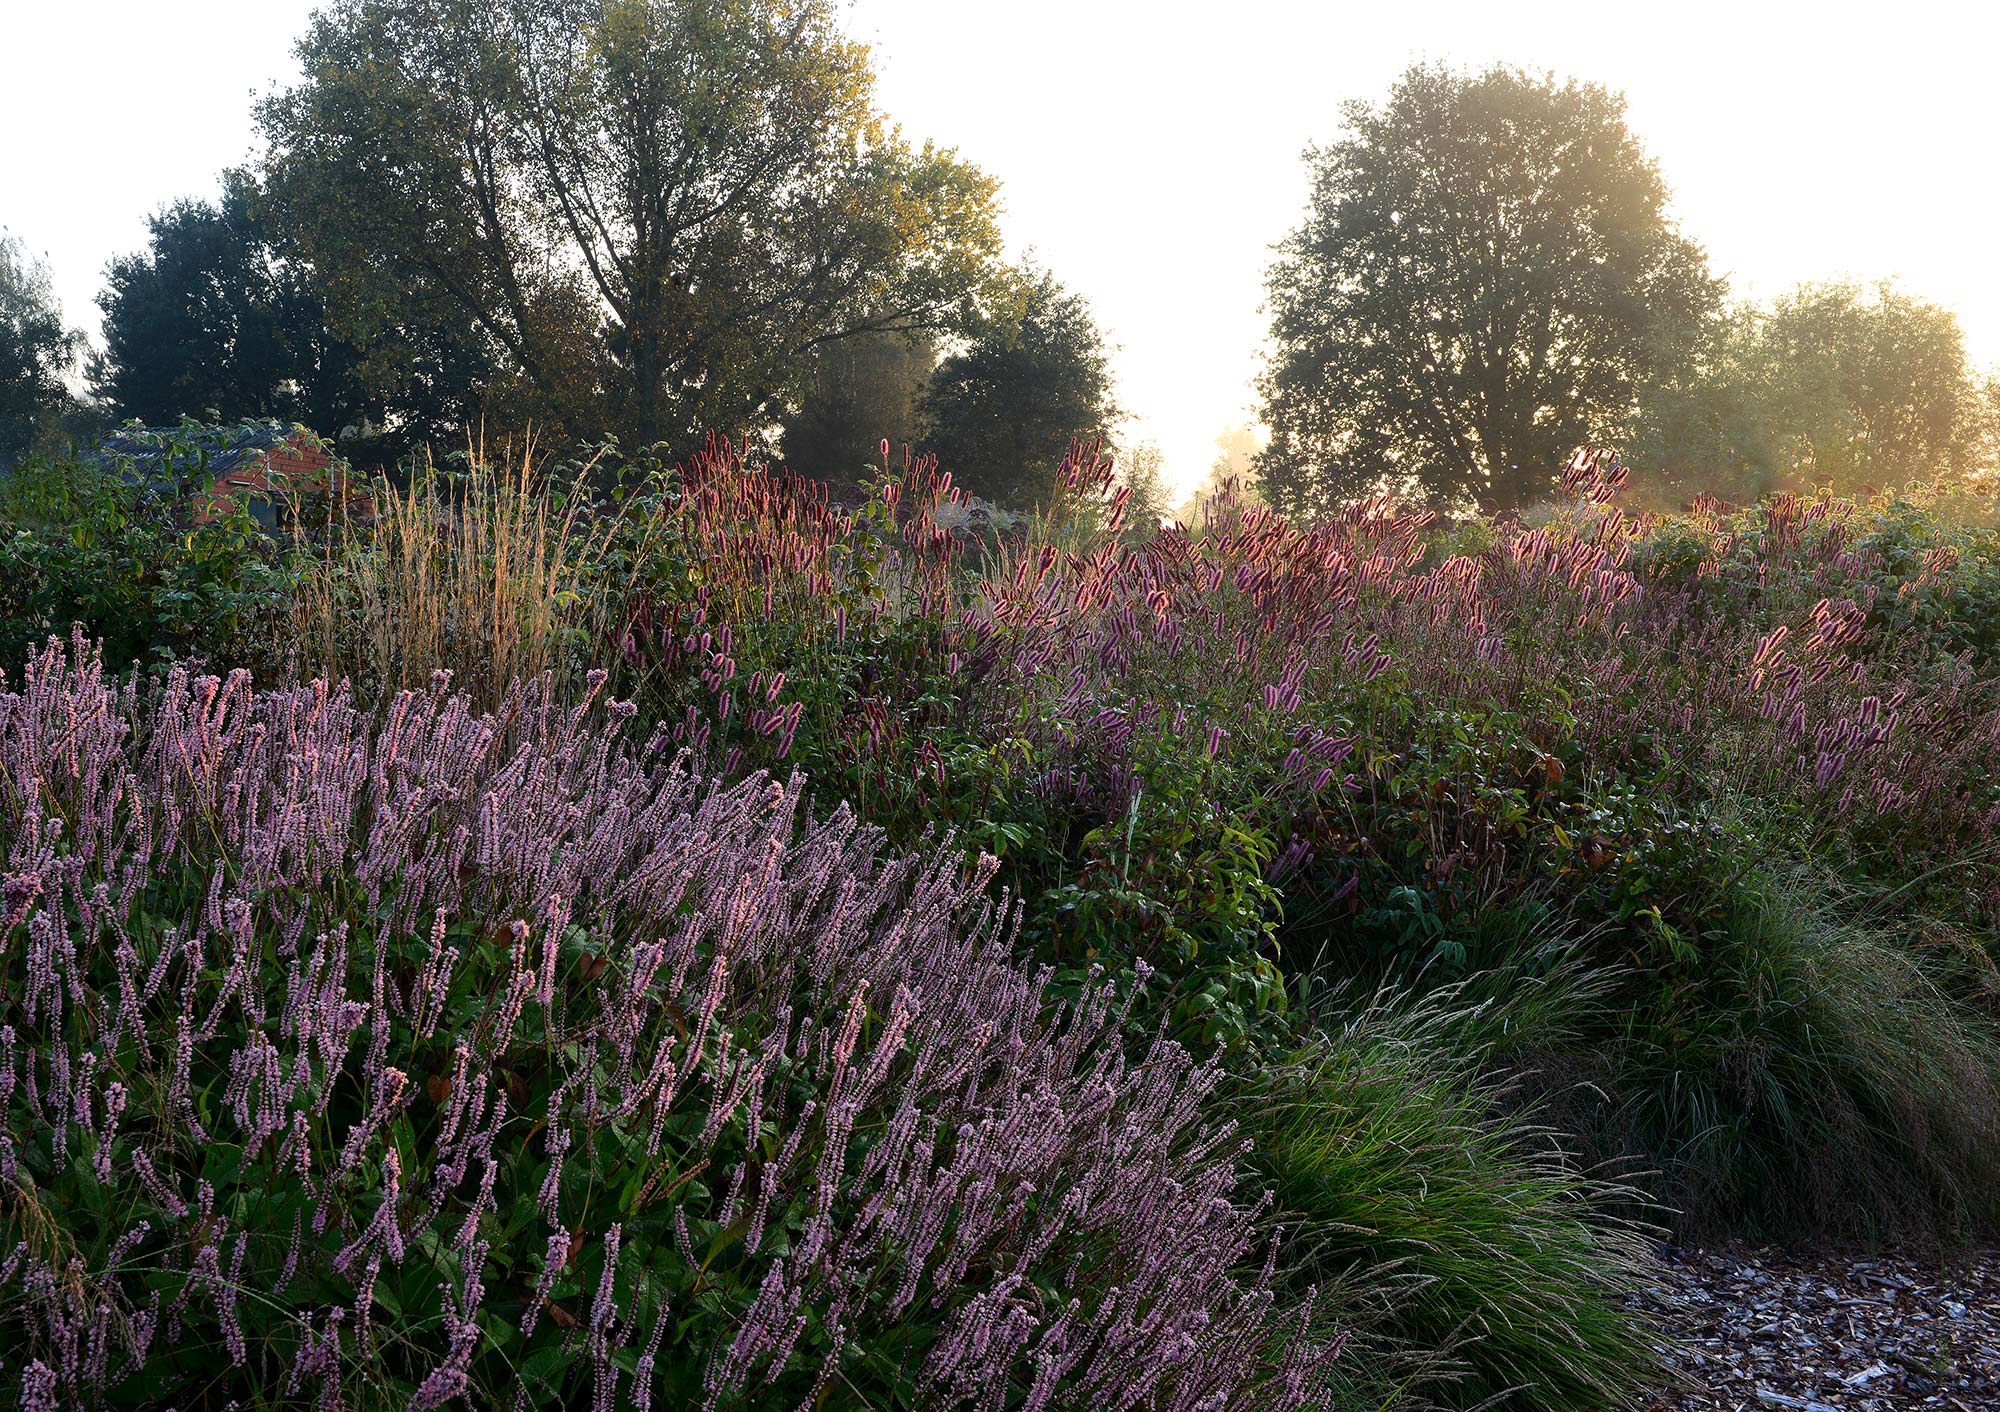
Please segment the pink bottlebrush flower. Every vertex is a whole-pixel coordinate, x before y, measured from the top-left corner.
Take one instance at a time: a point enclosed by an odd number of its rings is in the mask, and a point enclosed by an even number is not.
[[[57,1374],[39,1359],[33,1359],[22,1376],[20,1409],[24,1412],[62,1412],[62,1405],[57,1396],[58,1382]]]
[[[527,686],[493,719],[431,693],[411,693],[381,727],[323,689],[270,694],[185,683],[184,728],[134,701],[114,715],[139,727],[77,744],[75,768],[21,725],[15,698],[0,686],[0,790],[55,791],[66,818],[95,818],[113,780],[144,828],[78,830],[76,848],[112,885],[105,901],[60,879],[15,833],[19,795],[0,808],[11,873],[35,868],[49,921],[29,938],[37,1015],[120,1014],[156,1026],[150,1057],[121,1042],[114,1089],[106,1049],[58,1043],[23,1072],[19,1039],[0,1029],[0,1077],[11,1109],[107,1143],[127,1130],[161,1146],[112,1164],[111,1177],[175,1225],[154,1240],[135,1223],[113,1249],[178,1260],[190,1297],[129,1319],[140,1361],[156,1326],[245,1354],[266,1333],[249,1246],[284,1233],[224,1228],[231,1201],[202,1185],[193,1214],[171,1187],[195,1139],[179,1118],[196,1098],[308,1191],[278,1277],[280,1297],[299,1303],[284,1394],[336,1405],[343,1370],[381,1356],[370,1313],[385,1264],[402,1290],[435,1274],[444,1316],[394,1333],[422,1406],[464,1397],[503,1160],[561,1195],[562,1146],[609,1130],[676,1167],[649,1196],[692,1266],[718,1218],[743,1215],[792,1239],[740,1255],[758,1296],[709,1369],[709,1396],[739,1403],[790,1371],[825,1386],[839,1366],[800,1341],[812,1316],[838,1347],[858,1314],[852,1292],[882,1279],[883,1298],[939,1298],[940,1342],[923,1371],[975,1401],[997,1390],[1124,1387],[1149,1405],[1250,1396],[1274,1377],[1286,1342],[1255,1260],[1265,1208],[1240,1196],[1237,1143],[1203,1126],[1219,1071],[1161,1039],[1141,1058],[1125,1050],[1132,1001],[1102,981],[1062,1005],[1014,957],[1011,915],[986,898],[993,863],[970,868],[955,846],[895,857],[848,813],[808,819],[802,782],[703,780],[661,735],[643,746],[616,736],[628,713],[608,707],[588,721]],[[1183,702],[1136,702],[1105,715],[1094,671],[1136,669],[1153,648],[1144,596],[1120,576],[1147,572],[1142,555],[1077,566],[1109,634],[1080,662],[1043,634],[1031,649],[1105,749],[1186,716]],[[547,1314],[590,1352],[598,1400],[647,1404],[668,1314],[620,1295],[615,1228],[588,1313],[546,1304],[572,1263],[572,1233],[553,1228],[522,1331]],[[254,886],[225,871],[148,968],[119,957],[101,916],[141,905],[118,869],[186,866],[207,883],[224,846],[206,823],[227,797],[242,817],[240,862]],[[1052,788],[1126,800],[1137,784],[1115,759],[1055,764]],[[494,985],[461,1011],[451,918],[473,927]],[[336,887],[401,940],[398,966],[381,966],[375,923],[352,934],[318,908]],[[618,941],[606,971],[554,964],[571,919]],[[1239,626],[1188,614],[1186,651],[1225,658]],[[461,1023],[443,1069],[413,1067],[407,1036]],[[546,1099],[509,1058],[528,1033],[552,1070]],[[524,1104],[547,1135],[523,1156],[502,1134]],[[629,1365],[642,1306],[654,1325],[628,1394],[614,1369]],[[1031,1319],[1023,1291],[1054,1285],[1066,1301]],[[1109,1253],[1117,1288],[1074,1258],[1083,1246]],[[84,722],[94,687],[60,676]],[[336,1263],[349,1274],[337,1303],[318,1291]],[[1281,703],[1307,674],[1286,658]],[[946,769],[934,743],[920,756],[927,778]],[[1269,640],[1244,636],[1267,679]],[[1287,1351],[1285,1368],[1312,1369],[1314,1350]],[[141,1127],[128,1109],[171,1099]],[[804,707],[781,708],[787,747]],[[50,769],[16,768],[39,749]],[[1301,1404],[1320,1386],[1298,1372]]]

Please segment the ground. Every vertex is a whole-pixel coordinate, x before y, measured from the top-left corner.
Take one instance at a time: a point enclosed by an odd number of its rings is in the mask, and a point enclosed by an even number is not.
[[[1858,1253],[1793,1254],[1768,1250],[1689,1250],[1668,1246],[1660,1250],[1659,1283],[1646,1300],[1675,1341],[1669,1364],[1685,1382],[1659,1392],[1642,1405],[1643,1412],[1758,1412],[1766,1407],[1804,1412],[1886,1412],[1907,1408],[1937,1408],[1952,1412],[2000,1412],[2000,1250],[1933,1263]]]

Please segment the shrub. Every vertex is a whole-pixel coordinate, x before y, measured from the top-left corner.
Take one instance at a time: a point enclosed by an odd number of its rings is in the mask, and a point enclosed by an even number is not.
[[[559,707],[546,680],[514,689],[489,716],[440,686],[395,697],[378,727],[324,683],[258,695],[244,673],[114,687],[93,652],[52,644],[0,698],[0,1003],[1,1345],[26,1404],[137,1406],[194,1398],[262,1406],[596,1405],[735,1406],[835,1396],[877,1406],[1303,1407],[1318,1398],[1339,1340],[1316,1330],[1311,1295],[1281,1313],[1257,1228],[1264,1204],[1238,1195],[1239,1138],[1204,1115],[1220,1071],[1162,1039],[1134,1057],[1122,1044],[1126,1000],[1095,983],[1061,1004],[1011,958],[1011,918],[954,848],[892,856],[848,812],[805,822],[799,783],[708,784],[656,734],[642,747],[622,735],[628,705]]]
[[[31,456],[0,478],[0,661],[18,662],[50,633],[61,635],[78,626],[101,642],[106,658],[121,668],[136,662],[149,666],[195,655],[238,661],[260,656],[291,592],[292,568],[287,557],[240,500],[199,519],[190,510],[209,479],[194,427],[165,437],[159,476],[129,474],[116,463],[67,453]]]
[[[648,713],[671,723],[679,740],[712,748],[727,770],[799,764],[830,797],[843,798],[894,834],[913,837],[941,821],[924,803],[913,761],[918,735],[949,722],[950,651],[966,585],[955,575],[967,538],[944,527],[939,515],[965,503],[931,459],[907,459],[899,474],[884,472],[859,510],[842,510],[829,501],[825,485],[745,461],[741,450],[720,437],[672,474],[648,478],[627,504],[626,536],[646,546],[632,553],[632,590],[605,654]]]
[[[1872,620],[1849,581],[1857,563],[1845,511],[1835,502],[1772,501],[1754,539],[1706,513],[1675,528],[1627,519],[1608,505],[1623,472],[1605,457],[1581,457],[1566,479],[1573,496],[1532,529],[1508,523],[1438,539],[1431,516],[1357,504],[1311,528],[1219,495],[1197,535],[1167,528],[1136,546],[1080,530],[1003,541],[973,577],[935,513],[953,494],[934,466],[915,462],[855,514],[834,511],[810,484],[745,465],[724,447],[687,468],[681,491],[651,501],[665,555],[620,642],[641,699],[734,770],[793,759],[900,839],[945,822],[992,849],[1027,909],[1024,937],[1058,965],[1144,961],[1163,972],[1162,1003],[1201,1041],[1283,1031],[1290,975],[1345,950],[1358,968],[1442,957],[1464,972],[1515,917],[1554,911],[1611,922],[1615,949],[1643,956],[1666,934],[1699,945],[1732,904],[1730,889],[1752,864],[1804,853],[1937,916],[1979,924],[2000,910],[2000,875],[1988,865],[2000,798],[1993,689],[1934,643]],[[1065,494],[1088,506],[1111,485],[1101,463],[1079,449],[1064,466]]]

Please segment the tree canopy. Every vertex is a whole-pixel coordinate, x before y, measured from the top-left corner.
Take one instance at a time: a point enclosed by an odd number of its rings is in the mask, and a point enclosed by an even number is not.
[[[1745,361],[1759,404],[1763,454],[1781,470],[1808,482],[1851,490],[1862,484],[1891,485],[1939,477],[1955,469],[1963,442],[1960,434],[1979,394],[1966,358],[1961,327],[1952,311],[1884,282],[1867,289],[1851,280],[1803,285],[1776,300],[1768,312],[1753,320]]]
[[[1966,421],[1959,454],[1960,464],[1967,475],[1984,479],[1989,485],[2000,476],[2000,369],[1992,369],[1975,380],[1969,405],[1966,409]]]
[[[1172,514],[1171,491],[1165,472],[1165,453],[1156,441],[1146,440],[1130,446],[1117,459],[1118,483],[1130,491],[1125,508],[1123,538],[1130,543],[1141,543],[1152,536]]]
[[[0,235],[0,467],[14,462],[68,408],[72,400],[66,379],[82,351],[82,335],[66,327],[55,299],[46,267],[28,257],[16,238]]]
[[[1516,507],[1543,493],[1577,445],[1623,432],[1650,387],[1673,375],[1718,309],[1721,293],[1700,249],[1673,226],[1660,174],[1625,125],[1623,99],[1601,87],[1499,67],[1472,76],[1432,65],[1407,70],[1383,105],[1347,104],[1345,138],[1307,153],[1314,179],[1308,218],[1286,241],[1267,279],[1273,350],[1260,384],[1271,441],[1258,460],[1268,494],[1283,508],[1308,509],[1382,488],[1441,502],[1473,501],[1490,510]]]
[[[1959,322],[1949,309],[1906,292],[1892,282],[1835,281],[1800,285],[1765,305],[1739,304],[1704,343],[1694,373],[1651,396],[1628,453],[1643,491],[1671,508],[1702,490],[1745,501],[1775,489],[1827,485],[1844,492],[1965,476],[1991,467],[1995,432],[1987,393],[1967,361]]]
[[[150,216],[148,248],[113,260],[98,302],[103,314],[104,351],[92,363],[93,388],[118,416],[163,425],[212,411],[226,421],[273,417],[302,422],[332,437],[367,416],[370,402],[356,375],[358,352],[326,330],[322,303],[305,270],[277,255],[253,209],[255,181],[245,172],[226,173],[220,202],[181,200]]]
[[[469,321],[497,351],[491,406],[580,435],[610,430],[634,443],[687,441],[708,428],[760,436],[800,400],[812,349],[865,332],[912,332],[970,326],[997,266],[996,183],[946,150],[912,146],[876,111],[869,51],[840,34],[831,0],[337,0],[317,13],[298,49],[305,81],[261,104],[272,199],[286,233],[321,272],[335,329],[375,354],[397,324]]]
[[[1033,504],[1048,493],[1065,450],[1073,439],[1109,441],[1121,414],[1114,400],[1108,347],[1084,297],[1065,289],[1047,270],[1029,267],[1020,274],[1016,301],[1008,316],[993,318],[979,336],[940,363],[922,400],[926,444],[958,482],[978,495],[1006,506]]]

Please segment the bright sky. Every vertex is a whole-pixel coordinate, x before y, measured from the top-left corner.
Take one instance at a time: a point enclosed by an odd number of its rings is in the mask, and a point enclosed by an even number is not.
[[[1767,0],[1649,5],[1234,0],[1226,4],[1139,0],[849,0],[850,31],[877,46],[883,107],[914,137],[935,137],[1003,179],[1007,236],[1088,297],[1115,344],[1120,397],[1184,483],[1205,472],[1219,431],[1251,416],[1268,248],[1299,218],[1307,189],[1301,149],[1336,137],[1342,100],[1379,97],[1413,59],[1477,66],[1497,59],[1605,82],[1628,95],[1630,123],[1663,167],[1682,223],[1742,294],[1773,294],[1804,278],[1899,275],[1909,289],[1957,308],[1977,363],[2000,364],[2000,107],[1995,100],[2000,14],[1988,1],[1776,4]],[[0,63],[0,223],[49,261],[69,318],[92,329],[105,261],[143,242],[145,214],[177,196],[213,194],[218,169],[251,153],[250,93],[293,77],[289,50],[312,0],[90,0],[62,5],[3,0],[6,57]]]

